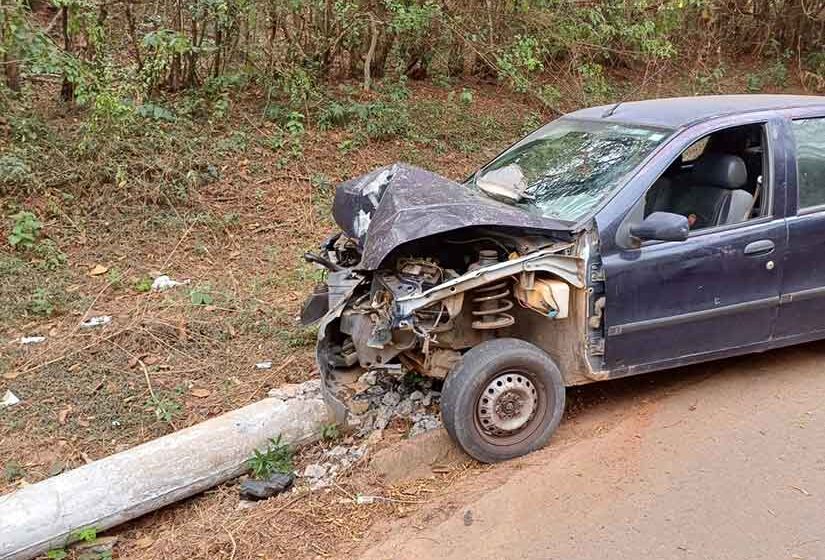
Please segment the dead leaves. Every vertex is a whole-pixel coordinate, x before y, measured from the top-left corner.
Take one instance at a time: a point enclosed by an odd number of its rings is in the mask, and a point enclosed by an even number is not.
[[[88,271],[88,275],[93,277],[98,276],[105,274],[109,271],[109,268],[101,264],[97,263],[93,268]]]

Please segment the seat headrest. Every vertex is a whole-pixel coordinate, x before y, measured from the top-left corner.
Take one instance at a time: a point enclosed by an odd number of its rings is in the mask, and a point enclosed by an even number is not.
[[[692,172],[693,178],[698,184],[733,190],[741,188],[747,181],[747,169],[743,159],[735,155],[716,153],[709,153],[701,156],[696,162]]]

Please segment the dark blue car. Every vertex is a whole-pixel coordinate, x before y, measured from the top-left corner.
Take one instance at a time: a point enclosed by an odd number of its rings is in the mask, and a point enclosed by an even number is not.
[[[421,376],[443,380],[441,411],[447,431],[470,455],[491,463],[524,454],[546,444],[562,417],[566,387],[825,338],[825,96],[743,95],[660,99],[589,108],[563,116],[522,139],[461,184],[404,163],[386,167],[338,186],[333,212],[342,231],[323,243],[321,254],[307,257],[329,269],[325,282],[317,287],[304,310],[305,323],[320,322],[317,356],[327,399],[341,422],[349,422],[351,411],[369,400],[364,375]]]

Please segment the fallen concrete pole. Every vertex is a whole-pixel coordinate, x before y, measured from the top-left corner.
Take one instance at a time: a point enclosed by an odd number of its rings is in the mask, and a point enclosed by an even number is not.
[[[265,447],[268,439],[280,434],[284,442],[294,444],[307,442],[317,437],[320,425],[328,420],[327,409],[320,395],[317,382],[310,382],[275,394],[282,398],[272,397],[97,461],[0,497],[0,560],[27,560],[48,550],[65,546],[73,532],[85,527],[95,527],[99,532],[203,491],[243,473],[246,469],[244,464],[255,449]]]

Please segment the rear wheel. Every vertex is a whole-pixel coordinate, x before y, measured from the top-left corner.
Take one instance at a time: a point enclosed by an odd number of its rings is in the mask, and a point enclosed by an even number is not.
[[[491,463],[505,460],[526,454],[543,446],[558,426],[565,407],[565,388],[560,371],[551,358],[535,345],[518,339],[502,338],[485,342],[469,350],[445,381],[442,393],[441,409],[445,427],[456,442],[470,455],[480,461]]]

